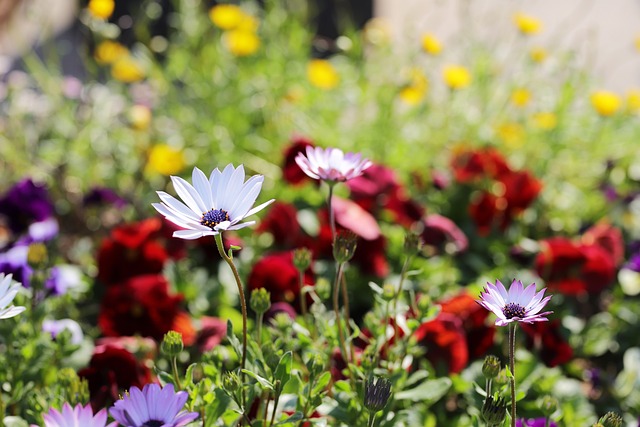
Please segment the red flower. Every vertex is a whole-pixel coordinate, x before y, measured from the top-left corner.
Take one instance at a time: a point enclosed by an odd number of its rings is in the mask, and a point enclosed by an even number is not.
[[[538,275],[545,280],[550,290],[558,291],[566,295],[577,295],[589,293],[599,293],[614,280],[616,272],[615,265],[611,254],[601,247],[596,245],[588,245],[577,243],[563,237],[555,237],[541,242],[541,250],[536,257],[535,264]]]
[[[505,223],[504,219],[506,206],[506,201],[502,198],[498,198],[490,193],[483,191],[473,198],[469,207],[469,214],[476,226],[478,234],[483,235],[488,235],[496,225],[503,227]]]
[[[421,239],[425,244],[433,247],[439,252],[444,250],[450,253],[458,253],[463,252],[468,248],[469,242],[463,231],[450,219],[437,214],[432,214],[422,219],[423,229],[421,235]]]
[[[120,282],[135,276],[147,274],[160,274],[169,255],[159,240],[162,224],[160,218],[152,218],[146,220],[117,227],[112,231],[111,236],[103,241],[97,256],[98,270],[98,279],[103,283],[109,285]]]
[[[351,198],[359,205],[377,218],[380,210],[385,210],[390,212],[398,223],[409,226],[420,219],[424,213],[424,208],[407,196],[405,188],[400,183],[394,171],[384,166],[374,164],[365,170],[362,175],[346,182],[351,192]]]
[[[426,348],[427,352],[425,356],[438,371],[441,366],[449,373],[459,373],[467,366],[469,359],[469,351],[467,345],[465,333],[460,319],[453,315],[448,313],[440,313],[436,319],[422,324],[414,331],[414,336],[417,340],[418,344]]]
[[[306,237],[297,219],[297,209],[291,204],[280,202],[275,202],[270,208],[268,212],[257,228],[257,232],[268,232],[273,236],[275,244],[285,248],[296,248],[302,246]]]
[[[515,171],[502,174],[498,178],[498,182],[504,185],[504,192],[503,196],[507,202],[507,217],[510,219],[530,206],[537,197],[542,188],[542,184],[527,171]]]
[[[221,319],[213,317],[204,317],[200,319],[201,321],[201,328],[197,335],[196,343],[200,352],[203,353],[211,350],[219,345],[226,336],[227,328],[226,322]]]
[[[479,180],[484,178],[495,179],[505,173],[509,172],[510,169],[505,160],[499,152],[493,148],[489,147],[485,147],[475,151],[464,151],[456,153],[451,162],[455,180],[460,183],[467,183]]]
[[[165,333],[172,329],[176,324],[176,319],[180,312],[179,305],[182,300],[182,296],[172,296],[168,294],[168,283],[164,277],[157,275],[146,275],[135,277],[117,285],[109,287],[102,300],[98,323],[105,336],[128,336],[139,335],[153,338],[157,340],[162,340]]]
[[[305,153],[306,147],[310,146],[313,147],[314,145],[311,141],[303,137],[297,136],[293,138],[292,143],[285,151],[284,156],[283,173],[283,177],[286,182],[296,185],[308,180],[312,180],[300,168],[295,161],[296,156],[300,153]]]
[[[271,303],[280,302],[288,302],[299,310],[299,293],[300,289],[299,278],[299,274],[293,263],[293,256],[292,252],[284,252],[272,254],[265,256],[256,263],[249,275],[247,282],[249,293],[254,289],[264,288],[271,293]],[[306,285],[313,285],[314,281],[312,273],[309,269],[305,274],[304,280]]]
[[[596,245],[602,248],[610,254],[615,265],[618,266],[624,261],[624,256],[625,252],[623,236],[620,230],[604,221],[602,221],[588,229],[582,236],[581,242],[586,245]]]
[[[134,386],[141,388],[152,381],[151,373],[148,367],[138,361],[134,355],[122,347],[107,345],[97,347],[90,361],[89,366],[79,371],[78,375],[88,380],[92,407],[94,411],[104,408],[118,399],[120,394]]]
[[[355,254],[351,262],[358,267],[362,273],[382,278],[388,276],[390,269],[386,255],[386,239],[382,235],[373,240],[366,240],[362,238],[358,238]]]
[[[493,346],[496,327],[493,323],[488,325],[486,321],[489,314],[487,310],[483,308],[476,302],[476,298],[463,291],[463,292],[441,303],[442,313],[447,313],[457,316],[462,322],[462,326],[465,332],[467,345],[470,358],[475,359],[484,356],[487,351]]]
[[[521,325],[526,335],[526,347],[538,353],[542,361],[549,367],[553,367],[567,363],[573,358],[573,350],[561,333],[560,328],[560,322],[556,319],[548,322],[538,322],[531,324],[522,323]]]

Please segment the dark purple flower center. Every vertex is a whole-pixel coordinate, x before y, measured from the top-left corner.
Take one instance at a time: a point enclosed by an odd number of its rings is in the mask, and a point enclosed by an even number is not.
[[[229,221],[229,217],[228,213],[224,210],[220,209],[213,209],[202,214],[201,224],[210,228],[213,230],[215,226],[225,221]]]
[[[163,421],[157,420],[150,420],[146,422],[140,427],[161,427],[165,425]]]
[[[507,319],[511,319],[515,317],[520,318],[524,318],[526,314],[526,309],[520,305],[516,303],[507,303],[503,309],[502,308],[503,313]]]

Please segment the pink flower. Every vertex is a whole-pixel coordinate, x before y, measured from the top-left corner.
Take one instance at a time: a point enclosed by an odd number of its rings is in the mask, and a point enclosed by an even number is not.
[[[545,288],[536,293],[536,287],[534,283],[525,288],[520,280],[513,281],[508,292],[501,282],[497,280],[495,285],[488,283],[484,290],[480,295],[479,304],[488,310],[493,312],[498,318],[495,323],[498,326],[504,326],[512,322],[519,322],[530,323],[549,320],[545,316],[553,312],[539,313],[549,300],[551,296],[544,297]]]
[[[295,160],[305,174],[315,179],[327,181],[339,182],[343,182],[359,176],[371,165],[370,161],[364,158],[358,153],[344,153],[339,149],[336,148],[306,147],[306,157],[303,153],[299,153]]]

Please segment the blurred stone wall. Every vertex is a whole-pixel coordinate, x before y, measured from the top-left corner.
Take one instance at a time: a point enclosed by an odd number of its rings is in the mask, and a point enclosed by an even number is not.
[[[421,33],[430,32],[440,38],[445,46],[453,47],[471,33],[490,43],[504,44],[519,36],[513,24],[514,13],[521,12],[534,16],[542,21],[543,27],[540,33],[528,37],[527,43],[531,46],[542,46],[551,52],[571,49],[584,64],[589,68],[603,89],[621,92],[631,88],[640,88],[640,50],[636,45],[636,40],[640,40],[640,0],[531,0],[527,1],[493,0],[374,0],[374,16],[383,18],[389,22],[398,49],[409,47],[419,50]],[[458,58],[463,64],[465,58]]]

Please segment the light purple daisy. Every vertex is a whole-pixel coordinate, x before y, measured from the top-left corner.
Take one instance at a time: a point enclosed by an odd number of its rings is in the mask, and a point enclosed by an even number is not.
[[[508,292],[501,281],[497,280],[495,285],[488,282],[480,296],[479,304],[488,310],[493,312],[498,318],[495,323],[498,326],[504,326],[512,322],[519,322],[530,323],[549,320],[545,316],[552,313],[551,311],[542,313],[540,312],[550,299],[551,296],[544,297],[546,287],[536,293],[536,285],[533,283],[525,288],[520,280],[513,281]]]
[[[298,165],[306,175],[312,178],[321,180],[334,182],[338,181],[343,182],[359,176],[372,164],[368,159],[364,158],[358,153],[348,153],[344,154],[340,149],[334,148],[330,148],[324,149],[320,147],[314,147],[308,146],[306,149],[306,155],[300,152],[295,159]]]
[[[64,403],[61,411],[51,408],[49,412],[43,415],[45,427],[105,427],[107,420],[107,413],[106,409],[102,409],[94,415],[90,404],[83,406],[79,404],[72,408],[68,403]],[[118,424],[114,422],[107,425],[106,427],[114,427]]]
[[[142,391],[134,385],[122,399],[116,401],[110,412],[111,416],[119,423],[126,427],[180,427],[186,425],[198,417],[198,413],[194,412],[181,411],[189,397],[186,391],[175,392],[172,384],[165,385],[162,389],[156,384],[146,384]]]
[[[193,186],[180,177],[171,176],[174,187],[182,202],[162,191],[157,192],[163,203],[154,203],[153,207],[167,219],[185,230],[174,231],[173,236],[189,240],[211,235],[216,235],[224,231],[237,230],[255,224],[255,221],[241,222],[246,218],[258,212],[273,202],[272,199],[256,207],[252,208],[260,192],[264,179],[263,175],[256,175],[250,178],[245,183],[245,174],[243,164],[236,168],[230,164],[221,172],[215,168],[208,179],[199,168],[194,168],[192,175]]]
[[[12,275],[10,274],[6,276],[2,273],[0,273],[0,319],[5,319],[13,317],[23,312],[27,308],[19,306],[10,305],[13,301],[18,292],[18,289],[22,286],[18,283],[12,283]]]

